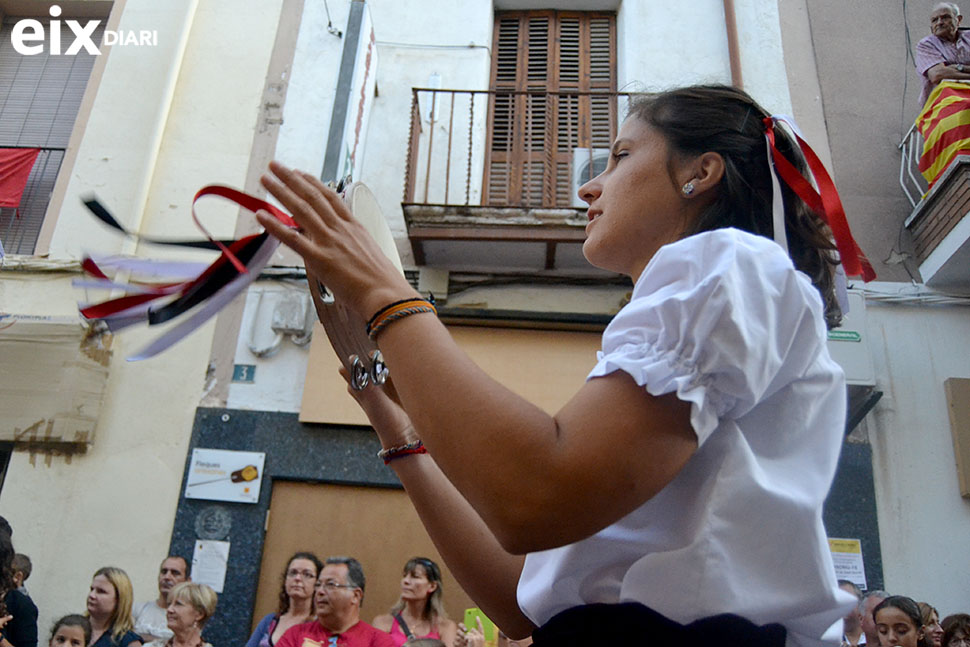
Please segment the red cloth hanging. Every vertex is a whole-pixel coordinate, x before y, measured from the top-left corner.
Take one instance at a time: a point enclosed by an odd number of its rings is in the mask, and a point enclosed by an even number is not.
[[[0,148],[0,207],[10,207],[15,208],[19,206],[28,178],[40,151],[36,148]]]

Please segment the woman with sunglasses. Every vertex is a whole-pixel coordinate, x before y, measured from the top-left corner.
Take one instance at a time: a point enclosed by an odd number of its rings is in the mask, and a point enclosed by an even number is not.
[[[434,561],[423,557],[414,557],[405,564],[401,584],[401,592],[398,602],[391,608],[390,613],[376,617],[372,623],[374,627],[389,633],[396,646],[400,647],[409,641],[420,638],[438,639],[447,647],[453,647],[457,629],[456,623],[446,617],[443,603],[443,593],[440,567]]]
[[[281,578],[281,589],[279,595],[279,606],[276,612],[268,614],[262,618],[245,647],[272,647],[289,627],[309,621],[313,618],[313,599],[317,577],[323,565],[317,556],[309,552],[296,552],[288,561]]]
[[[564,407],[552,416],[495,381],[463,353],[434,314],[434,305],[417,294],[336,194],[312,176],[274,163],[261,182],[292,214],[299,228],[288,228],[263,211],[257,217],[266,230],[302,255],[312,276],[323,277],[332,296],[359,316],[391,369],[393,383],[354,392],[384,446],[382,457],[395,471],[451,572],[477,605],[511,638],[533,635],[535,645],[561,647],[594,643],[627,645],[648,637],[658,645],[837,646],[841,619],[856,601],[838,588],[821,514],[841,450],[846,411],[844,374],[826,350],[827,329],[840,321],[833,228],[848,275],[872,276],[850,236],[829,176],[786,127],[742,91],[722,85],[676,89],[635,102],[618,132],[606,170],[578,190],[589,206],[583,254],[592,265],[630,277],[633,296],[606,328],[595,367]],[[806,178],[811,165],[818,189]]]

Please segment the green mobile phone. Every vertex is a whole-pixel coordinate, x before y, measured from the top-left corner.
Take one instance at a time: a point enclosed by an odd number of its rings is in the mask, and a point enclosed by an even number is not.
[[[478,608],[470,608],[465,610],[464,624],[469,630],[478,628],[478,624],[476,620],[480,618],[484,633],[486,644],[494,645],[497,644],[497,632],[495,624]]]

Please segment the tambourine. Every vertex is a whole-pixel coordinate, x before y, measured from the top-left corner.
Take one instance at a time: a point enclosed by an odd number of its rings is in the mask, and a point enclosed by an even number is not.
[[[327,289],[324,282],[307,268],[307,278],[313,302],[319,319],[337,356],[349,374],[351,387],[360,391],[370,384],[384,384],[388,375],[388,369],[376,344],[366,333],[366,322],[358,315],[334,299]],[[356,182],[349,185],[343,193],[343,198],[351,213],[367,230],[403,276],[403,268],[391,232],[374,195],[363,183]]]

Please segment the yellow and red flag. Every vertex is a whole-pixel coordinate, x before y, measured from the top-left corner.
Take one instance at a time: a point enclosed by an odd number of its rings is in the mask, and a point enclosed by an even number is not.
[[[931,188],[958,154],[970,154],[970,84],[950,81],[943,81],[934,88],[916,121],[917,127],[924,139],[924,147],[919,162],[919,169]]]

